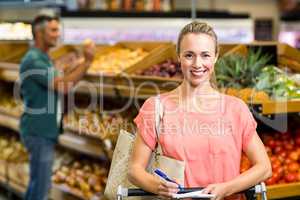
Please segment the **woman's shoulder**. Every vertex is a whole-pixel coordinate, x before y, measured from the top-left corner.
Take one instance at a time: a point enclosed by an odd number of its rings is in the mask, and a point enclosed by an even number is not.
[[[221,96],[222,94],[224,101],[225,99],[226,106],[230,108],[232,111],[232,109],[236,110],[240,110],[243,109],[248,108],[247,104],[244,101],[237,97],[225,94],[222,93]]]

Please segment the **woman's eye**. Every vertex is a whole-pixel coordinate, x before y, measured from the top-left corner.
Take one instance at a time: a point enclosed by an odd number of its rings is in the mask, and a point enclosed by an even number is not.
[[[210,55],[208,54],[204,54],[205,59],[206,58],[210,57]]]
[[[191,54],[185,54],[185,56],[184,57],[188,59],[192,59],[193,57],[193,55]]]

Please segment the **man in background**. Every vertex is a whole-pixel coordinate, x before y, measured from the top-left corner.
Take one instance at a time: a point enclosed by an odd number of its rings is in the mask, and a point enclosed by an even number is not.
[[[20,73],[21,93],[24,103],[24,112],[21,118],[20,125],[21,138],[29,153],[30,159],[30,181],[25,196],[25,200],[46,200],[51,184],[52,167],[54,158],[55,147],[61,128],[61,106],[59,97],[59,93],[66,94],[85,74],[93,59],[95,50],[93,42],[83,46],[83,54],[82,58],[78,60],[77,66],[73,69],[65,73],[57,70],[54,66],[48,55],[50,48],[55,47],[60,36],[59,19],[56,17],[44,15],[39,15],[34,20],[32,24],[32,30],[34,41],[34,45],[26,54],[22,60],[20,67]]]

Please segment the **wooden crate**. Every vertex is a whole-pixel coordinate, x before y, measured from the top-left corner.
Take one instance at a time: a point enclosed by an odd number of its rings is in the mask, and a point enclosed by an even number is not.
[[[49,52],[51,59],[56,60],[61,58],[67,54],[73,52],[77,52],[78,54],[81,50],[82,52],[81,45],[62,45],[57,47],[56,47]],[[107,47],[107,45],[103,45],[97,44],[96,47],[96,52],[98,52]]]
[[[124,71],[127,73],[121,75],[116,82],[118,86],[123,86],[122,91],[124,91],[124,86],[130,87],[127,90],[128,92],[132,86],[138,94],[140,92],[137,90],[143,91],[147,91],[153,94],[158,92],[157,89],[160,92],[173,89],[179,85],[182,79],[174,78],[168,78],[157,76],[138,75],[143,71],[153,66],[153,65],[158,64],[169,59],[176,61],[177,57],[175,45],[169,45],[160,48],[146,59],[144,59],[139,63],[132,67]]]
[[[231,43],[229,44],[220,44],[219,47],[219,56],[222,57],[225,53],[229,51],[238,45],[239,44]]]
[[[15,43],[3,42],[1,43],[0,44],[0,62],[16,63],[20,63],[20,62],[22,58],[25,54],[29,48],[29,43],[27,42],[21,42]]]
[[[248,49],[246,45],[242,44],[238,45],[232,48],[222,55],[225,56],[231,55],[233,54],[237,54],[245,56],[248,54]]]
[[[140,61],[130,66],[125,68],[125,67],[119,72],[103,73],[102,74],[100,69],[99,74],[97,75],[108,76],[117,76],[124,72],[124,73],[128,73],[135,70],[136,69],[141,67],[146,63],[151,62],[156,55],[161,53],[162,50],[172,44],[168,42],[141,42],[129,41],[127,42],[123,41],[125,42],[120,42],[113,46],[109,47],[106,48],[96,53],[100,55],[106,54],[113,51],[116,49],[121,48],[128,48],[133,50],[139,48],[141,48],[149,53],[147,56],[146,56]],[[88,73],[91,74],[93,73]]]
[[[138,71],[142,71],[154,65],[162,62],[168,59],[176,60],[176,53],[175,46],[171,44],[167,43],[169,44],[159,46],[150,51],[149,50],[149,55],[142,60],[124,71],[124,73],[131,74],[136,74]]]
[[[286,44],[280,43],[277,46],[277,54],[280,56],[288,58],[288,59],[296,61],[298,63],[300,63],[300,51],[295,48],[292,47]]]
[[[268,199],[282,199],[290,197],[299,196],[300,196],[300,182],[296,182],[296,183],[283,184],[273,185],[267,187],[267,195]]]

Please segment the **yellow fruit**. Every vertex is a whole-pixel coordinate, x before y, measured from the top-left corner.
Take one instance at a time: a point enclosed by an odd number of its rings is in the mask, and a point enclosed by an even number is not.
[[[259,91],[255,92],[255,93],[253,97],[253,101],[256,102],[260,103],[265,102],[270,100],[270,98],[266,92],[262,91]]]
[[[241,90],[240,90],[238,94],[240,95],[238,97],[244,101],[245,102],[246,102],[250,101],[252,96],[255,92],[255,90],[251,88],[245,88]]]
[[[233,88],[227,88],[226,93],[228,95],[234,96],[238,97],[239,93],[239,91],[237,89]]]

